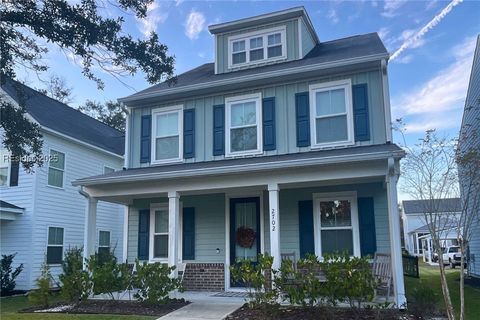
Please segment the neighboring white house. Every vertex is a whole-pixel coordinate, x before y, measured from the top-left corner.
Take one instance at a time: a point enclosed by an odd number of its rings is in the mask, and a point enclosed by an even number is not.
[[[427,200],[410,200],[402,202],[402,213],[403,229],[405,249],[411,254],[417,256],[423,256],[424,259],[431,262],[433,250],[430,234],[431,229],[425,218],[425,213],[427,206]],[[436,200],[437,214],[441,215],[436,224],[442,228],[442,247],[457,244],[457,233],[454,229],[455,222],[460,214],[460,198],[452,198],[448,199]]]
[[[0,90],[1,100],[6,99],[16,103],[24,103],[30,119],[40,125],[44,143],[43,148],[44,166],[35,168],[33,173],[27,173],[8,153],[5,149],[1,149],[0,174],[0,195],[1,255],[17,253],[13,265],[24,264],[24,269],[17,279],[16,289],[27,290],[35,287],[35,279],[39,276],[42,263],[47,261],[55,278],[61,270],[61,261],[66,250],[70,247],[82,247],[84,243],[84,225],[87,200],[71,182],[82,177],[107,173],[123,168],[124,134],[66,105],[48,97],[18,82],[7,80]],[[116,247],[115,253],[119,259],[123,259],[123,250],[122,239],[124,206],[108,203],[98,203],[96,232],[97,238],[96,247]]]

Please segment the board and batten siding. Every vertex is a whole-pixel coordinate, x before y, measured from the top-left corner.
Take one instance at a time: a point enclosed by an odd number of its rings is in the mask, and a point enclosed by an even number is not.
[[[224,156],[213,156],[213,106],[225,103],[225,97],[261,92],[263,98],[275,97],[276,149],[264,152],[257,156],[284,154],[309,151],[311,147],[297,147],[296,132],[295,93],[308,91],[310,84],[346,79],[351,79],[353,85],[366,83],[368,88],[370,141],[358,141],[355,145],[382,144],[386,142],[386,132],[381,73],[379,69],[374,70],[338,76],[319,77],[304,81],[289,83],[281,85],[259,87],[254,90],[246,90],[235,92],[230,92],[215,96],[204,96],[193,99],[178,100],[146,107],[133,109],[130,124],[130,152],[129,167],[133,168],[150,166],[150,163],[140,163],[140,142],[141,115],[150,115],[153,108],[165,107],[175,105],[183,105],[185,109],[195,108],[195,158],[185,159],[184,162],[198,162],[224,159]]]
[[[280,189],[280,207],[279,211],[280,221],[280,237],[281,253],[288,253],[295,252],[299,260],[299,237],[298,202],[304,200],[312,200],[312,194],[317,193],[352,191],[356,191],[358,197],[374,197],[375,224],[377,252],[390,253],[387,193],[381,182],[371,183],[290,189]],[[195,207],[195,263],[223,263],[225,259],[225,194],[211,194],[210,195],[184,196],[180,198],[181,207]],[[138,238],[138,209],[149,208],[151,203],[165,202],[166,199],[159,200],[149,199],[134,202],[135,208],[130,209],[128,242],[128,260],[133,261],[137,258]],[[263,194],[264,230],[264,244],[266,253],[270,251],[269,237],[268,192],[264,190]],[[218,247],[221,252],[216,253]],[[240,193],[237,197],[243,197]]]
[[[32,269],[30,282],[33,286],[34,281],[40,274],[40,268],[45,259],[47,245],[48,227],[64,227],[64,252],[70,247],[83,247],[84,238],[85,215],[87,199],[79,193],[79,188],[71,185],[72,181],[83,177],[103,174],[104,165],[120,170],[123,163],[121,158],[117,158],[48,133],[43,133],[44,139],[44,154],[48,156],[50,148],[62,152],[65,156],[64,188],[48,187],[48,162],[36,170],[35,217],[32,232],[34,240],[31,244],[31,259]],[[124,207],[119,205],[99,201],[97,209],[96,248],[98,244],[98,231],[102,230],[111,232],[111,245],[118,259],[123,260],[122,254],[123,232],[123,221]],[[52,274],[57,280],[62,267],[53,265],[51,269]]]
[[[306,55],[313,49],[315,45],[315,41],[312,36],[307,27],[303,19],[300,19],[300,24],[301,44],[301,48],[302,56],[299,58],[303,58]]]

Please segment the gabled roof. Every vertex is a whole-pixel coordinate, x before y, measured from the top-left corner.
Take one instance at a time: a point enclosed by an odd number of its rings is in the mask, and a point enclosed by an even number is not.
[[[300,77],[304,77],[305,73],[319,68],[324,69],[362,62],[367,59],[376,60],[387,59],[389,55],[377,33],[370,33],[319,43],[304,58],[296,60],[226,73],[214,74],[214,63],[208,63],[179,75],[174,83],[165,82],[155,85],[119,100],[123,102],[131,102],[156,97],[164,96],[175,93],[189,94],[193,95],[196,90],[211,90],[218,93],[220,86],[233,83],[237,86],[242,83],[252,84],[252,80],[265,79],[271,81],[274,75],[284,80],[286,74],[296,74]]]
[[[461,203],[460,198],[450,198],[446,199],[438,199],[434,200],[432,204],[429,204],[430,200],[407,200],[402,202],[405,214],[413,214],[424,213],[430,205],[435,208],[435,212],[442,213],[449,213],[460,212],[461,208]]]
[[[124,143],[125,137],[123,133],[85,114],[43,94],[15,80],[8,79],[1,87],[13,100],[19,104],[24,104],[28,113],[42,126],[57,132],[118,155],[124,155]]]

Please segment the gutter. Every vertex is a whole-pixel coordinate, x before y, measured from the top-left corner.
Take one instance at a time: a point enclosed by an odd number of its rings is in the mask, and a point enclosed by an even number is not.
[[[307,159],[287,160],[270,163],[256,163],[218,167],[214,168],[206,168],[172,171],[157,173],[146,173],[134,174],[126,176],[120,176],[78,179],[72,182],[72,186],[85,186],[101,184],[108,184],[130,182],[163,179],[189,177],[193,177],[209,175],[217,175],[247,172],[256,172],[270,170],[281,169],[292,166],[299,167],[304,167],[316,165],[322,165],[342,163],[381,160],[387,159],[392,157],[397,158],[404,158],[405,152],[401,151],[380,152],[361,154],[334,156],[319,158]]]
[[[171,94],[187,92],[210,88],[214,86],[226,85],[265,79],[269,79],[273,77],[279,77],[295,73],[300,73],[310,71],[314,71],[362,63],[371,62],[384,59],[388,59],[389,55],[384,53],[366,56],[339,60],[333,62],[328,62],[296,67],[277,70],[263,73],[240,76],[222,80],[218,80],[180,87],[139,94],[136,94],[118,99],[119,102],[125,102],[123,103],[138,101],[143,99],[154,98],[164,96]]]

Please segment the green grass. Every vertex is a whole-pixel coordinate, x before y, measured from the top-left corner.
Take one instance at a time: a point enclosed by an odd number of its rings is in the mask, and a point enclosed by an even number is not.
[[[405,277],[405,281],[407,300],[410,292],[416,287],[421,285],[430,287],[438,294],[439,300],[437,307],[441,310],[445,310],[445,306],[442,293],[440,279],[439,271],[438,267],[434,267],[421,263],[420,266],[420,279]],[[480,319],[480,289],[469,286],[465,286],[465,293],[466,319],[469,320]],[[459,268],[453,270],[446,266],[447,280],[453,305],[456,313],[459,314],[460,302],[459,282],[460,272]]]
[[[141,316],[130,316],[108,315],[98,315],[76,314],[50,314],[42,313],[44,314],[32,313],[19,313],[17,311],[30,307],[27,297],[23,296],[18,296],[14,297],[5,297],[0,299],[0,320],[15,320],[19,319],[32,320],[44,319],[53,320],[63,320],[65,319],[70,320],[74,319],[85,320],[95,320],[93,319],[108,320],[120,319],[125,320],[147,320],[154,319],[157,317]],[[52,303],[59,301],[59,297],[54,297]]]

